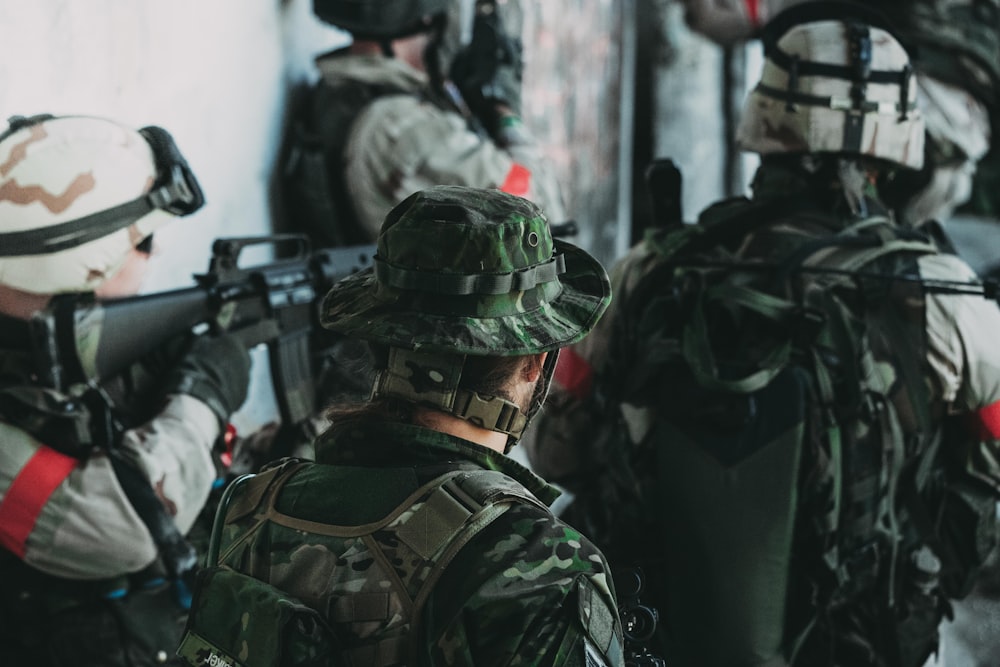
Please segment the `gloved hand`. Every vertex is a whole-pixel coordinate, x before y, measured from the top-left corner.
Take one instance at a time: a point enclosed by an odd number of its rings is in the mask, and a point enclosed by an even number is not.
[[[251,360],[248,352],[240,341],[228,334],[196,336],[185,354],[170,372],[165,385],[167,393],[187,394],[204,402],[219,418],[224,426],[231,414],[237,410],[247,397]]]
[[[520,40],[507,34],[500,18],[495,11],[490,13],[479,13],[474,20],[471,42],[457,53],[450,67],[449,77],[461,93],[466,104],[494,138],[499,129],[500,115],[499,111],[502,107],[507,114],[520,115],[523,65],[522,46]]]

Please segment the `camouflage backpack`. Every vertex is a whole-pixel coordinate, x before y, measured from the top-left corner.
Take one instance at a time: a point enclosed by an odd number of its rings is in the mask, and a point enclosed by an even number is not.
[[[358,223],[345,181],[343,157],[352,124],[364,108],[380,97],[405,92],[389,86],[376,86],[355,81],[332,85],[321,79],[313,85],[299,89],[292,94],[292,117],[282,175],[283,197],[289,222],[307,233],[321,246],[339,246],[369,242]]]
[[[207,562],[214,565],[202,573],[179,654],[191,665],[258,667],[332,667],[336,665],[383,665],[412,664],[423,605],[444,569],[465,544],[518,501],[545,506],[515,481],[503,474],[470,466],[446,472],[416,490],[396,507],[379,507],[379,498],[359,499],[348,515],[368,506],[368,513],[359,524],[336,525],[326,522],[330,515],[311,516],[297,505],[293,517],[278,496],[288,483],[322,494],[344,476],[368,475],[379,484],[406,470],[330,467],[289,459],[255,476],[249,475],[234,482],[220,509]]]
[[[848,664],[867,664],[861,656],[883,653],[860,628],[882,627],[888,620],[872,611],[888,607],[897,611],[886,633],[899,648],[899,665],[918,665],[934,649],[944,594],[955,594],[969,565],[986,556],[977,549],[959,548],[939,538],[945,503],[962,506],[951,513],[978,525],[981,509],[941,489],[938,470],[940,433],[922,377],[926,354],[922,293],[914,258],[936,247],[877,216],[839,230],[833,219],[787,199],[760,203],[737,199],[708,209],[698,224],[673,232],[656,231],[646,239],[663,261],[638,284],[613,335],[610,392],[617,400],[648,415],[647,431],[629,453],[642,508],[665,556],[652,592],[664,618],[666,656],[686,664],[725,665],[820,659],[802,647],[847,643],[838,656]]]
[[[316,83],[298,88],[292,94],[290,126],[283,151],[282,194],[288,222],[310,235],[316,244],[324,247],[366,243],[372,240],[359,222],[346,182],[344,157],[353,123],[371,104],[382,98],[394,95],[414,95],[413,91],[389,82],[381,83],[346,80],[331,82],[321,77]],[[423,101],[442,108],[451,108],[428,88],[420,95]]]

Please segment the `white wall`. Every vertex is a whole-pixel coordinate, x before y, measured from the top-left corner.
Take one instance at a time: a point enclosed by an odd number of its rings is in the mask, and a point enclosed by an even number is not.
[[[170,132],[195,172],[206,195],[206,206],[194,215],[178,220],[156,235],[159,248],[145,292],[191,285],[191,274],[207,269],[211,242],[216,237],[266,234],[272,229],[267,189],[280,137],[287,85],[312,75],[312,56],[346,42],[346,35],[315,20],[308,0],[0,0],[0,118],[41,113],[102,115],[136,127],[159,124]],[[275,414],[265,358],[257,351],[250,399],[233,421],[245,431]]]

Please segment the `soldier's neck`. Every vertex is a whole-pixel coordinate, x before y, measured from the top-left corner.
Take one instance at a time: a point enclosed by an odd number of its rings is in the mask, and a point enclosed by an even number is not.
[[[504,454],[508,435],[479,427],[468,421],[440,411],[419,409],[415,420],[422,426],[450,435],[467,440]]]

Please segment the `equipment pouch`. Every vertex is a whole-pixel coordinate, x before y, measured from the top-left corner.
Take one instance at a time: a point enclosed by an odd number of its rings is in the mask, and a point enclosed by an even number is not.
[[[184,635],[177,654],[191,666],[240,667],[335,667],[342,664],[340,651],[332,631],[319,612],[267,583],[224,567],[212,567],[201,572]]]

